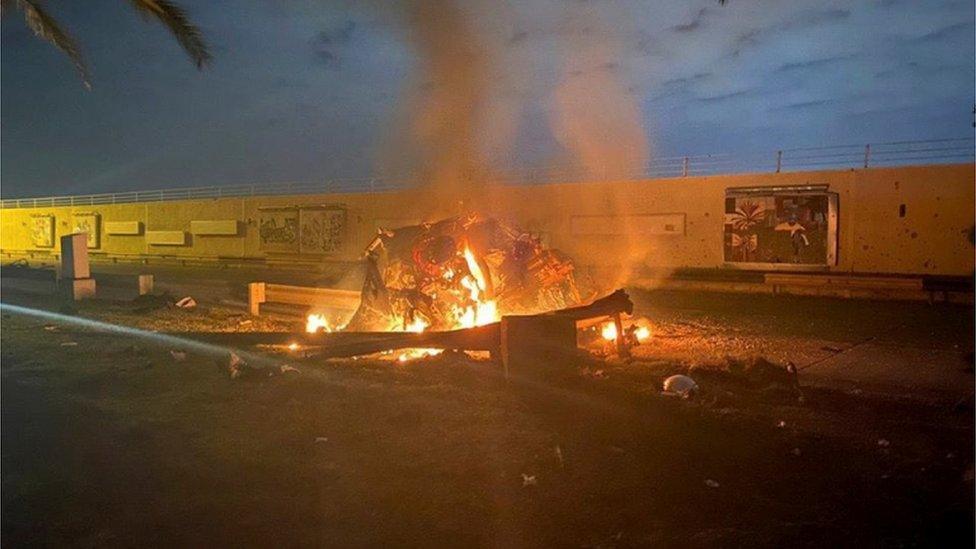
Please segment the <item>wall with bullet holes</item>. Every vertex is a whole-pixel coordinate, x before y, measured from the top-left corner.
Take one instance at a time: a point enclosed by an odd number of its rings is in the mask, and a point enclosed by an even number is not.
[[[725,192],[738,188],[822,188],[838,196],[836,263],[811,269],[863,273],[948,275],[969,275],[973,273],[974,164],[806,172],[748,174],[627,181],[533,185],[487,185],[466,207],[510,220],[571,255],[579,263],[630,272],[632,267],[665,270],[681,268],[738,268],[724,261]],[[59,254],[59,236],[91,227],[90,254],[93,261],[180,261],[301,264],[356,260],[380,227],[397,227],[461,209],[420,191],[288,196],[261,196],[86,206],[0,209],[0,254],[5,262],[16,259],[55,260]]]

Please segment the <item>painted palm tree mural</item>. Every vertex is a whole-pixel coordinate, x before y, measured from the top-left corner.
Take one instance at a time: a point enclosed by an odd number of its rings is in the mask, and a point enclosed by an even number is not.
[[[748,262],[756,261],[756,255],[758,248],[758,237],[755,231],[755,227],[761,224],[765,219],[767,209],[762,203],[747,201],[737,206],[734,212],[729,215],[732,229],[732,245],[735,261]]]
[[[725,258],[726,262],[822,265],[828,261],[828,239],[828,219],[830,211],[828,193],[808,192],[799,193],[778,191],[768,193],[751,192],[746,195],[727,195],[725,215]]]
[[[50,43],[61,51],[70,59],[86,88],[91,89],[90,74],[80,48],[75,41],[46,10],[40,0],[0,0],[0,12],[7,16],[11,10],[18,10],[23,16],[26,24],[36,36]],[[199,29],[192,23],[184,10],[177,5],[167,0],[129,0],[128,2],[137,12],[146,17],[158,20],[169,30],[197,68],[201,69],[209,63],[211,55]]]

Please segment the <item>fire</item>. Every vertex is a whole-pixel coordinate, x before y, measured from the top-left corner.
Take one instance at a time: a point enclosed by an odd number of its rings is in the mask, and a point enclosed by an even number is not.
[[[633,330],[633,335],[638,342],[643,342],[650,338],[652,334],[650,327],[640,324],[642,325],[634,325],[630,328],[625,330],[625,334]],[[614,322],[607,322],[602,326],[601,333],[603,339],[610,341],[616,340],[617,336],[617,330]]]
[[[422,318],[418,316],[415,316],[414,320],[408,325],[404,327],[404,331],[408,332],[421,333],[425,331],[429,324]]]
[[[397,360],[400,362],[406,362],[414,359],[439,355],[444,351],[441,349],[418,348],[414,349],[406,349],[398,356]]]
[[[306,332],[310,333],[314,333],[321,331],[331,332],[332,330],[324,315],[320,314],[309,314],[307,318],[306,327]]]
[[[297,343],[293,342],[288,345],[288,349],[291,351],[295,351],[299,349],[299,345]]]
[[[469,291],[469,297],[475,304],[464,309],[458,316],[458,328],[468,328],[486,325],[500,320],[496,300],[484,299],[483,297],[486,292],[487,284],[485,276],[479,264],[472,251],[466,245],[463,255],[471,275],[461,279],[461,285]]]

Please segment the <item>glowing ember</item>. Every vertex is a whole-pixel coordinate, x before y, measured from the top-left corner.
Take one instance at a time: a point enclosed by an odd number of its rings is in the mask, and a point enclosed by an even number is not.
[[[293,342],[288,345],[288,349],[291,351],[295,351],[299,349],[299,345],[297,343]]]
[[[649,327],[645,326],[639,326],[634,333],[638,341],[643,342],[651,337],[651,331]]]
[[[398,356],[397,360],[400,362],[404,362],[415,359],[420,358],[434,356],[441,354],[444,351],[440,349],[415,348],[417,349],[406,349]]]
[[[307,318],[306,327],[306,332],[311,333],[315,333],[321,331],[331,332],[332,330],[324,315],[320,314],[309,314]]]
[[[616,326],[614,322],[610,322],[603,325],[601,334],[603,338],[609,341],[616,340],[617,336],[617,331]]]

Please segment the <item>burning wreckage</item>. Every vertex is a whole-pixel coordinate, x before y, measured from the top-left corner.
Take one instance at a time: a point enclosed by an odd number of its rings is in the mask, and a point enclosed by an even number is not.
[[[366,270],[360,306],[345,329],[357,331],[439,331],[483,326],[500,320],[500,314],[530,314],[567,308],[581,302],[572,261],[559,251],[544,247],[539,238],[501,221],[472,214],[448,219],[435,223],[411,226],[393,230],[382,229],[366,249],[365,260]]]
[[[539,238],[501,221],[473,214],[392,230],[382,229],[365,250],[365,275],[357,310],[340,329],[320,314],[310,314],[305,334],[261,332],[222,334],[223,343],[288,345],[292,349],[317,349],[307,356],[321,358],[357,356],[396,351],[400,361],[439,353],[445,350],[486,351],[504,364],[507,373],[511,365],[524,370],[551,363],[570,364],[565,360],[578,354],[578,344],[601,347],[621,356],[628,356],[630,347],[651,336],[647,324],[624,323],[624,317],[633,313],[633,304],[622,289],[598,299],[594,290],[582,296],[573,261],[561,252],[545,247]]]

